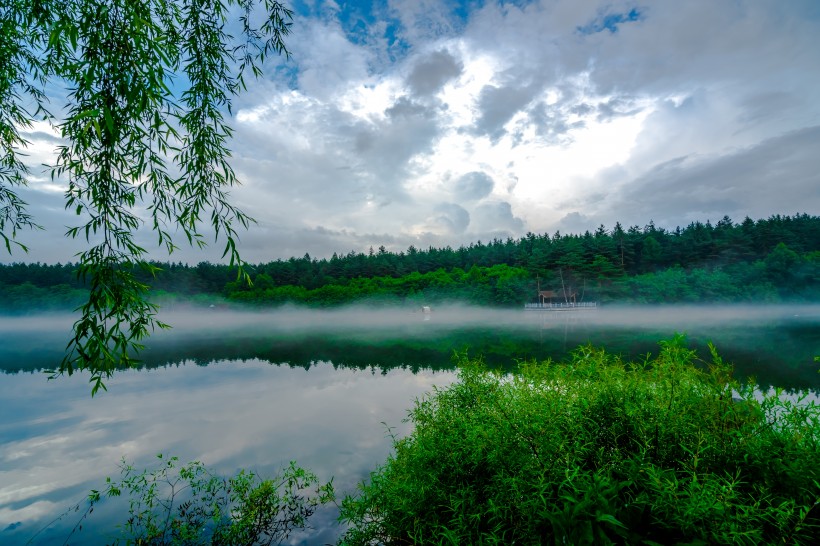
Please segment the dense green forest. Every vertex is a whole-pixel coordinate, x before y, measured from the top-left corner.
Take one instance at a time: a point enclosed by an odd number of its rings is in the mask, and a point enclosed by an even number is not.
[[[227,266],[204,262],[194,266],[178,263],[155,263],[160,270],[153,279],[143,273],[142,280],[154,288],[155,298],[170,303],[181,300],[211,304],[220,301],[257,305],[301,304],[327,306],[354,302],[422,304],[455,301],[486,305],[514,306],[537,300],[537,289],[553,291],[557,300],[639,303],[686,302],[766,302],[799,299],[820,300],[820,217],[806,214],[736,222],[726,217],[715,224],[696,222],[670,231],[650,223],[642,227],[605,226],[580,234],[528,234],[521,238],[472,243],[468,246],[420,249],[413,247],[395,254],[382,247],[319,259],[307,255],[250,266],[252,285],[236,280],[236,273]],[[0,310],[17,311],[48,308],[63,309],[80,304],[87,294],[73,264],[16,263],[0,266]]]

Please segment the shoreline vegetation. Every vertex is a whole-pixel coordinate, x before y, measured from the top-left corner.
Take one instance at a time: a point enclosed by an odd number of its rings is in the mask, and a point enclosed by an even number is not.
[[[529,363],[510,376],[489,371],[477,362],[463,361],[458,382],[417,402],[409,414],[415,430],[406,438],[394,438],[394,452],[355,493],[342,500],[341,519],[350,526],[340,543],[347,545],[409,544],[811,544],[820,533],[820,408],[814,402],[785,400],[777,393],[763,394],[732,379],[732,370],[711,346],[712,359],[706,370],[695,366],[695,355],[679,336],[661,343],[660,355],[650,361],[626,363],[602,350],[581,346],[566,363]]]
[[[252,284],[236,279],[236,271],[228,266],[204,262],[195,266],[155,262],[156,276],[135,272],[139,280],[152,288],[152,300],[169,307],[180,304],[266,307],[295,304],[317,307],[331,307],[353,303],[376,305],[426,305],[457,301],[472,305],[519,307],[538,300],[538,290],[554,292],[556,301],[596,301],[602,303],[712,303],[820,301],[820,217],[801,214],[754,221],[748,218],[738,224],[726,217],[716,224],[696,222],[672,231],[649,224],[642,228],[604,227],[579,235],[545,234],[473,244],[458,248],[409,249],[395,254],[382,247],[365,253],[334,254],[330,259],[292,258],[247,267]],[[89,294],[76,274],[76,264],[11,263],[0,266],[0,312],[26,313],[77,308]]]
[[[514,374],[488,369],[480,360],[460,359],[458,381],[418,399],[408,416],[415,428],[407,437],[392,436],[393,452],[356,491],[338,494],[315,476],[292,465],[283,475],[296,472],[305,480],[301,489],[279,476],[269,480],[243,474],[223,480],[208,474],[200,462],[180,467],[161,460],[159,469],[140,472],[126,464],[122,480],[107,481],[105,492],[91,491],[87,510],[108,496],[128,496],[132,512],[120,544],[216,544],[222,534],[244,538],[234,544],[255,544],[258,537],[246,531],[287,524],[291,530],[310,525],[309,517],[322,503],[340,505],[339,546],[432,544],[813,544],[820,530],[820,406],[804,397],[786,398],[778,391],[763,393],[752,383],[740,384],[712,345],[710,362],[700,362],[681,335],[660,343],[660,352],[653,358],[632,363],[592,346],[580,346],[567,360],[522,363]],[[239,478],[247,481],[243,494],[225,496],[219,492]],[[197,481],[191,498],[177,493],[185,479]]]

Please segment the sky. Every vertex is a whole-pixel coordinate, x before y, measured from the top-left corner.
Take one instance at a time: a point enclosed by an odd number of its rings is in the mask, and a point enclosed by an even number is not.
[[[254,264],[306,254],[320,258],[383,246],[391,251],[461,245],[535,233],[579,233],[616,224],[673,228],[697,221],[770,217],[774,214],[820,213],[820,3],[815,0],[658,0],[645,2],[592,0],[495,1],[395,0],[361,1],[299,0],[289,3],[296,13],[287,43],[292,57],[266,60],[265,74],[236,99],[231,117],[233,165],[243,185],[231,191],[233,202],[258,222],[239,236],[242,258]],[[0,257],[2,261],[72,262],[83,243],[62,237],[79,219],[64,208],[64,183],[40,171],[20,194],[44,230],[20,235],[31,251]],[[180,233],[180,249],[170,256],[156,245],[148,223],[139,237],[157,260],[218,262],[224,245],[211,243],[205,251],[187,248]],[[38,123],[27,135],[31,164],[48,163],[57,139],[52,129]]]

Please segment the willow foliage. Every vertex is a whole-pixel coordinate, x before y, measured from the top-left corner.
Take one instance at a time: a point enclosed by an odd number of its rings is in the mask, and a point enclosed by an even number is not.
[[[146,259],[147,250],[136,242],[135,233],[147,223],[168,253],[177,248],[172,232],[181,231],[190,245],[205,246],[201,226],[206,222],[225,243],[224,253],[233,265],[244,265],[236,247],[237,230],[253,221],[230,203],[228,189],[238,181],[229,161],[232,130],[225,118],[234,97],[245,87],[245,75],[260,76],[263,61],[270,53],[289,55],[284,42],[291,24],[292,11],[276,0],[8,0],[0,8],[0,235],[9,253],[15,247],[26,248],[15,239],[21,229],[38,227],[16,192],[31,173],[22,158],[27,144],[22,132],[36,120],[47,120],[57,127],[63,140],[50,176],[66,183],[65,205],[81,219],[65,235],[86,240],[88,248],[78,255],[78,275],[89,283],[90,296],[82,308],[64,359],[54,375],[89,369],[95,393],[115,368],[132,364],[132,354],[153,328],[168,326],[156,319],[157,307],[147,300],[148,286],[135,277],[136,270],[155,271]],[[54,115],[45,93],[48,85],[49,96],[64,94],[65,102]],[[242,32],[236,39],[227,32],[229,26]]]

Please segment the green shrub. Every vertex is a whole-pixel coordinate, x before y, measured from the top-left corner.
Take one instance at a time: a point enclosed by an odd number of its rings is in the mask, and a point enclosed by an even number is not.
[[[762,394],[751,384],[740,386],[712,347],[713,363],[697,368],[694,354],[680,337],[662,343],[658,357],[632,365],[592,347],[579,348],[567,363],[522,364],[519,374],[509,375],[488,371],[479,363],[463,363],[458,382],[417,402],[409,417],[416,427],[409,437],[394,440],[394,454],[360,488],[358,494],[343,500],[341,519],[350,525],[340,543],[352,545],[377,544],[809,544],[820,532],[820,451],[820,407],[804,398],[792,403],[778,393]]]
[[[128,517],[121,527],[121,537],[115,539],[111,544],[171,546],[221,545],[230,546],[246,546],[281,544],[293,531],[305,528],[318,506],[334,501],[332,483],[322,484],[314,474],[293,464],[271,479],[263,479],[254,473],[242,470],[232,477],[221,477],[213,474],[198,460],[180,466],[176,457],[165,457],[160,454],[158,467],[140,471],[123,460],[120,480],[107,479],[104,491],[91,491],[89,506],[74,531],[82,528],[82,522],[105,497],[127,497],[129,505]]]

